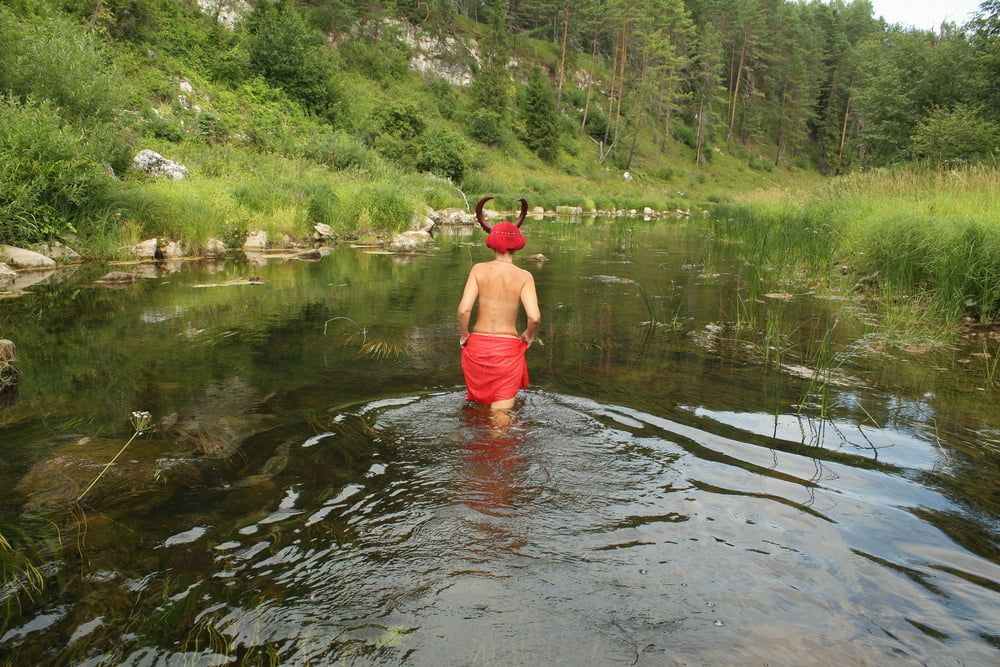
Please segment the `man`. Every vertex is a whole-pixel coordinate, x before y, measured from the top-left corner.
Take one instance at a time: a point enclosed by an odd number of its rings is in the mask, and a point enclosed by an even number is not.
[[[476,204],[476,215],[480,225],[489,233],[485,244],[495,252],[493,261],[475,264],[470,271],[458,309],[462,353],[461,362],[468,390],[467,398],[497,411],[507,411],[513,407],[518,390],[529,384],[525,353],[530,346],[540,321],[540,316],[533,275],[513,264],[514,253],[525,246],[525,240],[519,229],[527,213],[527,202],[521,198],[521,213],[517,224],[502,222],[490,227],[483,218],[482,207],[493,197],[485,197]],[[519,335],[515,327],[520,305],[524,308],[527,319],[526,330]],[[475,327],[470,335],[469,322],[473,307],[479,301]]]

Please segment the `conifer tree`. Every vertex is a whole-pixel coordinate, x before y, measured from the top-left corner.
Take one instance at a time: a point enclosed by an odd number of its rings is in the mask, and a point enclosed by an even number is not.
[[[544,160],[553,161],[558,153],[558,119],[554,100],[541,69],[537,67],[532,70],[526,90],[521,100],[520,121],[524,128],[524,140],[527,146]]]

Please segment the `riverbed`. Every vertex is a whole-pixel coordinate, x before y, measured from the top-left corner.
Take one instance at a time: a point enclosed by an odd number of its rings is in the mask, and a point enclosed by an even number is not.
[[[793,275],[766,295],[747,290],[747,269],[738,245],[714,240],[703,222],[595,220],[525,222],[528,245],[519,264],[534,273],[544,320],[528,356],[531,380],[507,429],[464,401],[454,312],[469,265],[489,258],[481,233],[465,227],[439,234],[431,253],[404,256],[342,245],[320,261],[231,257],[226,261],[147,266],[141,282],[116,288],[94,284],[110,267],[86,266],[52,275],[0,306],[0,336],[15,341],[23,374],[18,392],[0,410],[0,531],[21,554],[0,553],[0,659],[16,664],[453,664],[990,664],[1000,659],[1000,379],[995,376],[997,341],[987,335],[937,349],[900,351],[879,341],[874,316],[858,299],[833,296]],[[152,422],[81,502],[75,499],[133,434],[132,411],[149,411]]]

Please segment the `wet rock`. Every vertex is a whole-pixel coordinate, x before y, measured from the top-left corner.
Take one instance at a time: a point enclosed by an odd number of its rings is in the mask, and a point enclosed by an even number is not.
[[[524,259],[528,261],[538,262],[539,263],[543,263],[549,261],[549,258],[539,252],[538,254],[526,256]]]
[[[433,240],[429,233],[422,231],[410,231],[399,234],[393,238],[388,247],[391,252],[416,252],[425,249]]]
[[[133,160],[133,166],[141,171],[154,176],[161,176],[175,180],[179,180],[185,178],[189,175],[188,169],[183,165],[179,163],[168,159],[156,152],[148,149],[144,149],[137,154]]]
[[[134,274],[118,271],[114,271],[106,274],[96,282],[99,284],[113,286],[118,286],[129,285],[139,280],[139,277]]]
[[[49,243],[35,244],[31,249],[59,263],[72,263],[81,261],[81,257],[75,250],[57,241]]]
[[[415,212],[412,217],[408,230],[409,231],[414,231],[430,233],[435,225],[435,219],[431,215],[425,214],[420,214]],[[428,208],[429,211],[433,212],[433,209]]]
[[[16,269],[25,270],[34,270],[51,268],[56,266],[56,262],[48,257],[34,251],[7,245],[0,245],[0,260]]]
[[[539,216],[544,214],[544,208],[540,206],[536,206],[531,209],[531,214],[534,215],[539,215]]]
[[[152,260],[156,259],[158,243],[157,239],[153,238],[141,242],[131,247],[130,252],[136,258],[142,260]]]
[[[476,223],[475,215],[458,208],[449,208],[438,211],[439,220],[441,224],[450,225],[471,225]]]
[[[205,241],[201,251],[202,256],[211,258],[222,257],[226,254],[227,249],[225,245],[221,240],[214,238],[210,238]]]
[[[646,206],[648,207],[644,207],[643,211],[643,215],[647,217],[651,217],[655,215],[656,211],[652,209],[653,208]]]
[[[336,237],[332,228],[330,225],[323,223],[314,224],[314,239],[318,241],[323,241],[334,240]]]
[[[773,292],[763,295],[769,299],[778,300],[788,302],[794,300],[794,295],[789,293],[781,292]],[[716,276],[719,274],[715,274]]]
[[[268,236],[266,231],[262,230],[251,230],[248,234],[243,246],[245,249],[252,250],[263,250],[267,247],[268,241]]]
[[[159,239],[157,245],[156,258],[164,260],[177,259],[181,258],[185,256],[182,246],[177,242],[166,239]]]

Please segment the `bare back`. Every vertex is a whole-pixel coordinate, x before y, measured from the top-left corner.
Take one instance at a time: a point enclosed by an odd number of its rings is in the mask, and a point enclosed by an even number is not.
[[[483,334],[518,336],[516,325],[519,308],[523,303],[528,319],[537,321],[539,316],[533,276],[530,272],[520,268],[509,262],[496,260],[477,264],[472,267],[460,307],[470,310],[474,302],[478,300],[478,313],[473,331]]]

